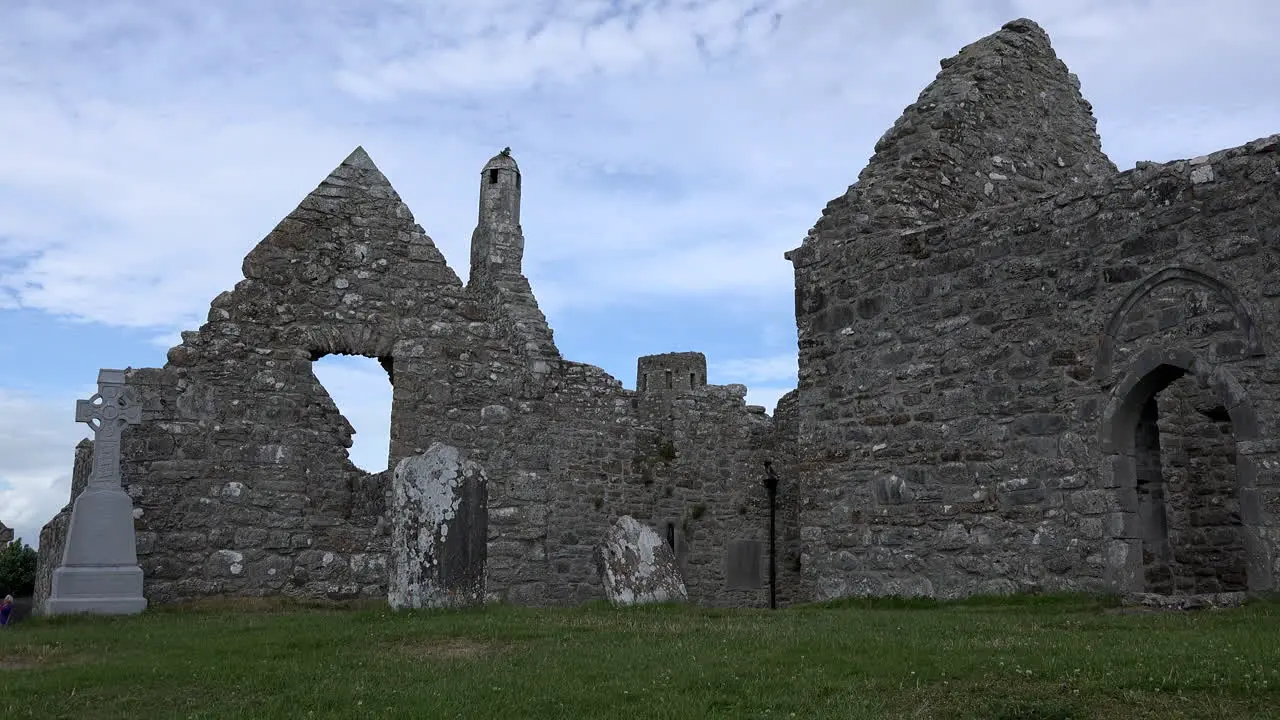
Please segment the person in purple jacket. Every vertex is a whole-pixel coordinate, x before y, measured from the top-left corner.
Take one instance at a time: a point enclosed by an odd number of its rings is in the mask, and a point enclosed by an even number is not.
[[[13,610],[14,600],[13,596],[9,595],[4,597],[2,604],[0,604],[0,626],[7,626],[9,623],[11,615]]]

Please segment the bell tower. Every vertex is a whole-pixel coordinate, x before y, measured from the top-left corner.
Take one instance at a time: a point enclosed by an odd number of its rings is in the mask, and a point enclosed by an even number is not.
[[[499,279],[522,276],[524,241],[520,224],[521,174],[509,148],[505,148],[486,163],[481,174],[478,222],[472,238],[469,285],[479,287],[490,285]]]

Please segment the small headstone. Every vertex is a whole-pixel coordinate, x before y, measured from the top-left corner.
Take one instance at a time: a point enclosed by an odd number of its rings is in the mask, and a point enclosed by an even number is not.
[[[132,501],[121,487],[121,435],[125,425],[141,423],[141,406],[134,401],[125,383],[125,370],[100,370],[98,381],[99,391],[91,399],[77,401],[76,422],[86,422],[95,432],[93,448],[93,468],[86,488],[75,500],[61,564],[53,573],[51,592],[44,611],[51,615],[74,613],[110,614],[134,614],[146,609],[147,602],[143,594],[143,573],[137,562]]]
[[[465,459],[459,449],[442,443],[435,443],[424,453],[404,459],[396,466],[393,477],[391,517],[392,527],[392,544],[388,602],[394,609],[451,607],[482,604],[485,596],[484,578],[487,540],[487,484],[484,472],[478,463]]]
[[[752,590],[764,588],[762,568],[765,554],[763,542],[756,540],[739,540],[728,545],[726,560],[726,585],[729,590]]]
[[[606,598],[615,605],[624,606],[654,603],[688,601],[688,594],[672,548],[652,529],[630,516],[621,516],[612,522],[602,543],[595,551]]]

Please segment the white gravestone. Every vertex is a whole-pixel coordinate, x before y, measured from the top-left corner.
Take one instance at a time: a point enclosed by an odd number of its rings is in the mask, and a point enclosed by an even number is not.
[[[99,392],[90,399],[77,401],[76,422],[86,422],[95,432],[93,467],[86,489],[75,499],[62,562],[53,574],[51,592],[44,611],[51,615],[78,613],[107,614],[134,614],[144,610],[148,602],[143,595],[143,573],[137,561],[132,500],[122,489],[120,463],[121,436],[124,426],[141,422],[141,407],[133,399],[125,384],[125,370],[102,369],[98,378]]]
[[[688,594],[673,549],[652,529],[630,516],[620,516],[612,522],[602,542],[595,551],[606,599],[619,606],[688,601]]]

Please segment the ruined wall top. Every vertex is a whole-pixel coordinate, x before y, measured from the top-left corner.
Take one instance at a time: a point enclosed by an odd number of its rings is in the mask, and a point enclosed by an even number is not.
[[[0,522],[0,545],[4,545],[12,542],[14,535],[14,530],[8,527],[2,522]]]
[[[1115,175],[1116,168],[1103,152],[1091,106],[1081,95],[1079,80],[1056,55],[1045,32],[1031,20],[1021,19],[1007,23],[998,31],[963,48],[956,56],[941,61],[941,71],[876,144],[874,156],[845,194],[830,203],[804,244],[841,244],[862,232],[908,228],[965,215],[983,208],[1021,202],[1080,183]],[[787,255],[802,265],[808,258]]]

